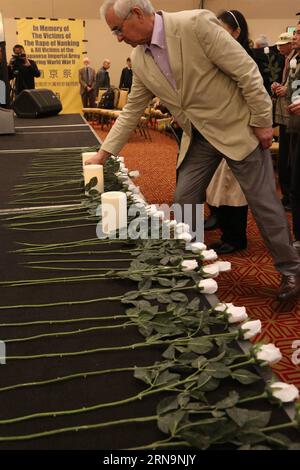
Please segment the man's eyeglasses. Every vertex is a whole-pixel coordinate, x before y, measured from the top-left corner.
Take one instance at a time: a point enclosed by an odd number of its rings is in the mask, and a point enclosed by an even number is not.
[[[124,23],[129,17],[132,13],[133,12],[129,11],[128,15],[124,18],[121,26],[120,27],[116,27],[111,30],[112,34],[116,36],[120,36],[123,35],[123,27]]]

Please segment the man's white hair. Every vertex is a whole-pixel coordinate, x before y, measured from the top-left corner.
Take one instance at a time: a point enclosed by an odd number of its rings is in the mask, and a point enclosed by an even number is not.
[[[262,34],[256,38],[255,43],[257,47],[267,47],[269,46],[269,42],[267,36],[266,36]]]
[[[105,0],[100,9],[100,14],[101,18],[105,18],[106,13],[109,8],[113,7],[115,13],[119,18],[123,19],[127,17],[131,9],[135,6],[140,7],[143,12],[147,15],[149,15],[155,12],[155,10],[153,6],[149,0]]]

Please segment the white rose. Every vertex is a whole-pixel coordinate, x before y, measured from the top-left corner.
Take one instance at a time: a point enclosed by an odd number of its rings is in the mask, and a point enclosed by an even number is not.
[[[270,385],[270,390],[273,396],[278,399],[282,402],[285,403],[293,401],[299,398],[299,390],[292,384],[287,384],[283,382],[275,382]]]
[[[138,209],[143,216],[145,215],[144,206],[144,204],[140,202],[134,202],[134,208]]]
[[[218,303],[214,308],[214,310],[222,312],[224,312],[228,307],[234,305],[231,303]]]
[[[124,163],[124,157],[118,156],[117,155],[116,160],[122,163]]]
[[[261,326],[262,328],[261,321],[259,320],[254,320],[252,321],[248,321],[241,325],[240,330],[243,339],[247,340],[253,337],[257,334],[261,332]]]
[[[238,306],[231,305],[228,309],[226,313],[228,314],[228,322],[231,323],[239,323],[248,319],[248,316],[246,312],[246,308],[243,306],[240,307]]]
[[[204,279],[199,282],[198,286],[201,290],[201,293],[207,294],[211,294],[215,293],[218,289],[218,285],[216,281],[213,279]]]
[[[177,224],[176,220],[171,220],[169,224],[170,229],[171,228],[175,228],[177,225]]]
[[[157,213],[157,210],[155,205],[151,205],[149,206],[145,206],[146,213],[150,216],[151,216]]]
[[[128,177],[125,175],[122,174],[118,175],[118,179],[121,183],[122,182],[128,181]]]
[[[138,170],[134,171],[130,171],[129,173],[129,176],[132,178],[136,178],[140,176],[140,174]]]
[[[135,195],[133,195],[132,199],[135,204],[138,204],[143,206],[144,208],[146,204],[145,201],[141,198],[140,198]]]
[[[229,323],[239,323],[248,319],[248,316],[246,312],[246,308],[243,306],[235,306],[231,303],[221,303],[214,307],[215,311],[225,312]]]
[[[164,219],[164,215],[165,216],[163,211],[156,211],[153,215],[153,217],[157,219],[162,220]]]
[[[228,261],[218,261],[217,263],[219,267],[219,271],[222,272],[223,272],[231,271],[231,263]]]
[[[128,187],[128,189],[134,193],[135,194],[139,194],[140,192],[139,187],[136,186],[132,184],[129,184]]]
[[[281,360],[282,359],[282,355],[280,349],[275,346],[275,345],[271,343],[264,345],[260,345],[255,352],[255,355],[258,360],[266,362],[269,364],[274,364]]]
[[[176,238],[180,240],[184,240],[187,244],[188,243],[192,240],[192,235],[188,234],[190,233],[185,232],[184,233],[178,234],[177,233]]]
[[[190,226],[188,224],[182,223],[178,223],[175,228],[176,232],[180,234],[180,233],[184,233],[185,232],[189,233],[190,229]]]
[[[198,268],[198,262],[195,260],[184,260],[186,261],[182,261],[181,265],[181,269],[184,271],[192,271]]]
[[[197,253],[202,252],[202,251],[207,249],[207,247],[204,243],[198,242],[193,242],[186,246],[187,251],[188,250],[190,250],[194,253]]]
[[[219,274],[219,267],[217,263],[211,263],[213,264],[206,265],[202,267],[202,270],[203,274],[213,278],[213,277],[217,277]]]
[[[215,261],[218,257],[217,253],[212,249],[208,250],[203,250],[201,253],[202,258],[206,261]]]

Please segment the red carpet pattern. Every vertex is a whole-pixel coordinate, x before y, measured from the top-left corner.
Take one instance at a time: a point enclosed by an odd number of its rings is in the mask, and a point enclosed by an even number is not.
[[[276,293],[279,283],[279,275],[275,270],[270,256],[265,247],[252,216],[251,213],[248,218],[248,249],[240,252],[222,257],[232,262],[232,271],[228,273],[223,273],[218,280],[219,287],[218,296],[222,301],[246,306],[248,314],[252,319],[261,319],[263,326],[262,333],[255,339],[264,343],[273,342],[281,349],[284,358],[273,368],[281,380],[295,384],[300,390],[300,360],[298,365],[293,363],[292,355],[297,351],[292,348],[293,341],[300,340],[300,300],[291,303],[281,304],[275,300]],[[136,181],[145,197],[149,203],[171,203],[175,186],[175,174],[177,147],[175,140],[170,137],[156,131],[150,130],[152,141],[146,140],[135,132],[121,153],[125,157],[126,165],[129,169],[138,169],[141,175]],[[220,233],[216,230],[211,232],[206,232],[206,244],[218,240]],[[108,131],[97,130],[102,139]]]

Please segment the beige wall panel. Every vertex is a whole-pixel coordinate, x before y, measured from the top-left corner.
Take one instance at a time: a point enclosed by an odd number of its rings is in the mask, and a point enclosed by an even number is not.
[[[281,0],[205,0],[205,8],[209,9],[215,12],[224,9],[236,9],[242,12],[248,19],[253,18],[268,18],[266,19],[275,18],[295,18],[295,13],[300,11],[300,5],[299,0],[287,0],[284,2]]]
[[[4,17],[24,17],[29,16],[33,17],[38,16],[46,17],[73,18],[99,18],[99,8],[103,2],[100,0],[44,0],[1,0],[0,8]],[[153,4],[156,9],[160,9],[168,11],[180,11],[180,10],[197,8],[200,3],[196,0],[154,0]]]
[[[1,0],[1,10],[4,12],[10,8],[10,17],[4,13],[4,19],[8,58],[10,58],[13,45],[18,42],[16,34],[16,23],[13,18],[17,13],[19,17],[29,16],[64,17],[74,17],[91,18],[93,14],[95,19],[86,19],[85,37],[88,41],[86,45],[86,50],[94,67],[98,69],[104,57],[110,58],[112,63],[110,71],[112,84],[118,85],[121,70],[124,66],[126,58],[131,53],[131,47],[124,44],[119,44],[109,31],[104,21],[97,19],[101,1],[89,0],[79,2],[66,0],[40,1],[28,0],[25,8],[23,0]],[[287,0],[284,5],[276,0],[205,0],[206,7],[218,12],[222,8],[237,8],[246,13],[249,23],[251,39],[255,39],[260,34],[266,34],[272,44],[277,37],[288,26],[296,24],[298,18],[294,14],[300,7],[299,1]],[[154,0],[155,7],[171,11],[187,8],[195,8],[199,4],[198,0]],[[276,10],[281,11],[285,8],[286,13],[279,17]],[[268,18],[264,19],[265,14],[269,14]],[[86,7],[83,12],[83,2]],[[290,15],[286,14],[290,11]]]
[[[103,61],[104,58],[109,58],[111,61],[111,67],[109,71],[111,79],[111,84],[118,86],[122,68],[126,66],[126,58],[131,54],[132,48],[124,43],[118,43],[117,39],[112,34],[104,21],[89,19],[86,21],[85,36],[88,41],[86,44],[86,50],[94,68],[98,70]]]
[[[99,7],[103,0],[27,0],[1,0],[0,8],[4,17],[8,17],[12,18],[16,16],[22,17],[29,16],[38,16],[68,18],[70,17],[81,18],[98,18]],[[283,2],[280,0],[204,0],[205,9],[206,8],[216,12],[222,9],[239,9],[249,18],[279,18],[294,17],[295,13],[300,11],[300,7],[299,0],[287,0]],[[187,9],[197,8],[200,4],[200,0],[153,0],[153,5],[158,9],[162,9],[168,11],[177,11]]]
[[[8,17],[12,18],[17,17],[35,17],[39,16],[48,18],[53,16],[52,0],[1,0],[0,4],[0,8],[4,17]]]
[[[248,19],[250,34],[251,39],[255,40],[260,34],[266,35],[269,40],[269,44],[272,45],[275,43],[278,37],[282,32],[286,31],[287,26],[295,26],[296,22],[295,21],[295,17],[290,18],[276,19],[269,20],[257,19]]]

